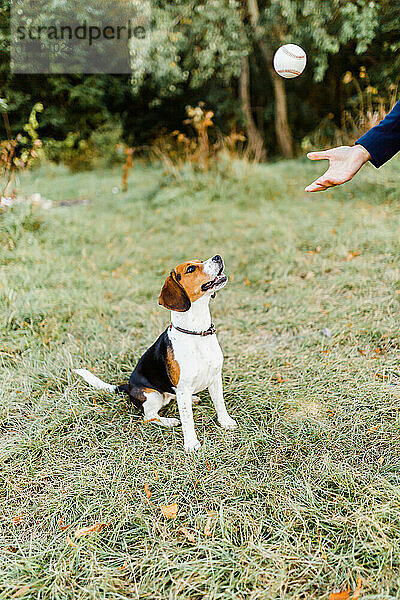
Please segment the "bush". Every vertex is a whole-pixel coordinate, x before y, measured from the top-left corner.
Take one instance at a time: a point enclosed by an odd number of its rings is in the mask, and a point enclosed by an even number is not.
[[[43,158],[42,143],[38,136],[37,130],[39,125],[37,119],[37,113],[43,111],[43,105],[40,103],[36,103],[31,110],[27,123],[25,123],[23,128],[27,135],[19,133],[15,136],[12,135],[8,114],[8,106],[4,98],[0,98],[0,111],[2,111],[4,126],[7,138],[0,141],[0,196],[15,196],[15,188],[10,192],[10,188],[14,184],[16,174],[28,169]]]
[[[188,135],[178,130],[168,133],[164,131],[153,143],[151,148],[153,155],[162,161],[167,173],[181,180],[180,172],[188,167],[195,172],[204,172],[215,169],[220,161],[226,167],[229,160],[244,156],[243,150],[244,134],[233,129],[229,135],[223,135],[215,129],[213,119],[214,115],[213,111],[205,109],[205,103],[200,101],[195,108],[187,105],[186,109],[187,117],[182,123],[188,127]]]
[[[72,172],[77,172],[99,168],[106,168],[118,163],[122,163],[125,157],[123,151],[121,151],[122,127],[120,121],[111,121],[91,133],[88,139],[80,139],[80,132],[70,132],[65,140],[58,140],[50,139],[45,142],[45,150],[47,158],[52,161],[57,163],[62,163],[69,167]]]

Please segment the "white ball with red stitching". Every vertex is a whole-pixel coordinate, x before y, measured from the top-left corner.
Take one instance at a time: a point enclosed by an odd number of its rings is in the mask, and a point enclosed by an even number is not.
[[[281,76],[285,78],[293,78],[299,76],[305,69],[307,58],[305,51],[299,46],[295,44],[285,44],[278,49],[274,55],[273,64],[275,71]]]

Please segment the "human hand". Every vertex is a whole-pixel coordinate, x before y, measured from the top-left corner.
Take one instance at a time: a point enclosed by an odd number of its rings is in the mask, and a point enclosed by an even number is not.
[[[329,168],[323,175],[305,188],[305,192],[312,192],[323,191],[330,187],[336,186],[344,183],[350,180],[371,157],[368,151],[361,145],[353,146],[342,146],[324,151],[311,152],[306,155],[310,160],[318,160],[325,159],[329,160]]]

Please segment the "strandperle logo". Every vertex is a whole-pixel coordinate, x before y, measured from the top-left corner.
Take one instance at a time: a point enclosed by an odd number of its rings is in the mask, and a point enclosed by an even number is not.
[[[61,0],[51,3],[46,0],[12,0],[11,9],[11,70],[15,73],[132,73],[139,68],[143,71],[149,69],[151,6],[149,0],[73,0]]]
[[[137,25],[130,19],[127,26],[119,25],[115,26],[107,25],[101,28],[95,25],[91,25],[86,22],[74,27],[67,25],[62,25],[58,26],[54,25],[48,26],[40,25],[27,27],[23,25],[17,26],[17,39],[21,41],[28,39],[31,40],[70,40],[74,39],[82,41],[87,41],[90,46],[96,41],[101,40],[129,40],[133,37],[143,40],[146,36],[146,29],[141,25]]]

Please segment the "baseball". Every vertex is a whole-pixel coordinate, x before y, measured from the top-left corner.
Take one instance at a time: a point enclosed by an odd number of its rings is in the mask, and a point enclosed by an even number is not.
[[[305,51],[299,46],[295,44],[285,44],[278,49],[274,55],[273,64],[275,71],[284,78],[293,78],[299,76],[305,68],[307,59]]]

